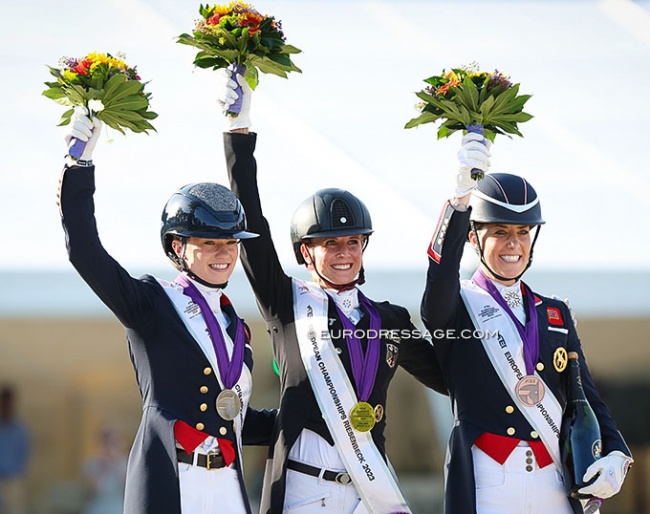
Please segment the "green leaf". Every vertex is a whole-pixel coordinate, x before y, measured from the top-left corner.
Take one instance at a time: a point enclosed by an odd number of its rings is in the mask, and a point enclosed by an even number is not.
[[[132,111],[147,107],[149,104],[147,99],[141,96],[133,95],[122,99],[118,101],[114,101],[107,105],[105,104],[105,109],[116,110],[127,110]]]
[[[492,107],[494,106],[495,98],[491,96],[488,96],[486,100],[482,103],[481,104],[479,110],[481,114],[482,114],[484,119],[489,117],[491,113]]]
[[[127,77],[121,74],[117,74],[110,78],[106,83],[104,87],[104,92],[103,97],[104,101],[109,101],[112,96],[116,94],[121,85],[125,84],[127,81]]]
[[[61,88],[53,87],[44,91],[43,91],[42,95],[53,100],[57,100],[63,98],[67,98],[66,94]]]
[[[439,117],[439,116],[429,112],[425,112],[419,116],[410,120],[411,121],[407,122],[404,128],[412,128],[425,123],[435,122]]]
[[[134,80],[122,82],[114,89],[112,90],[112,94],[108,95],[104,94],[102,98],[105,108],[128,97],[139,94],[143,88],[143,84]]]
[[[291,45],[283,45],[281,49],[282,54],[283,53],[290,54],[296,54],[301,53],[303,52],[299,49]]]
[[[74,109],[70,109],[66,111],[65,111],[61,117],[60,121],[57,126],[64,126],[70,123],[71,117],[74,113]]]

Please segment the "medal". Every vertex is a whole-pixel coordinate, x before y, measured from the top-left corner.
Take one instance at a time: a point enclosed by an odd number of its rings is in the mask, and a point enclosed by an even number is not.
[[[236,418],[241,409],[241,403],[237,394],[232,389],[224,389],[219,394],[216,400],[216,409],[221,418],[227,420],[232,420]]]
[[[381,404],[377,404],[374,409],[375,421],[377,423],[378,423],[383,419],[384,413],[384,409],[382,405]]]
[[[563,372],[567,366],[568,360],[568,355],[566,349],[562,347],[558,347],[555,351],[553,355],[553,363],[555,370],[559,373]]]
[[[545,387],[542,381],[537,377],[532,375],[528,375],[519,380],[516,387],[516,394],[520,402],[528,406],[534,406],[541,402],[545,395]]]
[[[353,428],[360,432],[368,432],[375,426],[375,411],[369,403],[365,402],[357,402],[350,412],[350,421]]]

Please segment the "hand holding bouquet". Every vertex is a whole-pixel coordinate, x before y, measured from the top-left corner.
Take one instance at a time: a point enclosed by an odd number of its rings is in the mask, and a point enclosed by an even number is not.
[[[234,1],[227,5],[200,5],[199,11],[202,18],[197,21],[192,35],[184,33],[178,37],[178,43],[196,47],[200,50],[195,56],[194,63],[197,67],[217,69],[231,67],[234,81],[236,72],[241,74],[253,90],[259,84],[258,71],[277,75],[286,79],[289,72],[301,72],[291,60],[291,54],[301,53],[299,49],[285,43],[285,37],[281,29],[281,23],[270,16],[261,14],[248,4],[238,1]],[[229,113],[235,115],[239,113],[240,106],[236,103],[229,108]]]
[[[144,86],[135,68],[130,67],[123,61],[123,56],[113,57],[109,54],[91,53],[82,58],[63,57],[58,68],[49,67],[51,74],[58,80],[44,83],[49,87],[42,94],[62,105],[72,107],[63,114],[59,126],[69,124],[75,107],[82,106],[86,108],[90,117],[95,116],[112,128],[124,134],[124,128],[136,132],[144,132],[155,129],[148,121],[156,118],[157,114],[149,110],[150,93],[144,93]],[[68,154],[76,160],[80,157],[85,146],[85,142],[72,138]]]
[[[514,134],[523,137],[516,124],[532,119],[531,115],[523,112],[523,107],[531,95],[519,95],[519,84],[513,84],[508,77],[496,70],[492,73],[478,71],[476,63],[466,67],[452,69],[426,79],[427,88],[415,94],[423,101],[419,106],[421,114],[407,123],[405,128],[411,128],[422,124],[443,120],[438,130],[438,139],[449,136],[459,130],[478,133],[493,142],[497,134]],[[482,179],[483,173],[479,170],[473,170],[472,179]]]

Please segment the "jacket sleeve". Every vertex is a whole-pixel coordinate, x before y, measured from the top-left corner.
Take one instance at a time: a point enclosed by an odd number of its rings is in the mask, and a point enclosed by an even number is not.
[[[291,279],[284,272],[278,258],[267,221],[263,215],[257,181],[257,167],[254,155],[256,140],[256,134],[224,133],[224,143],[227,166],[231,189],[239,199],[245,211],[248,230],[258,234],[258,238],[242,240],[241,258],[245,272],[258,301],[259,306],[266,321],[278,317],[277,308],[283,304],[281,300],[291,294]]]
[[[581,379],[586,397],[596,416],[601,430],[602,450],[602,456],[606,455],[611,452],[618,450],[631,457],[631,453],[607,407],[601,398],[590,373],[584,352],[575,327],[573,323],[569,321],[567,327],[569,331],[568,338],[568,347],[570,351],[575,351],[579,353],[580,371]],[[567,320],[571,320],[571,314],[565,304],[560,301],[560,306],[564,310],[563,314]]]
[[[118,318],[125,327],[133,327],[147,319],[156,308],[157,296],[144,293],[152,287],[145,282],[134,278],[113,259],[102,246],[98,235],[94,213],[94,203],[93,196],[95,191],[94,166],[86,167],[72,166],[64,169],[59,192],[60,209],[69,259],[79,274],[101,300]]]
[[[460,289],[460,264],[469,227],[469,217],[470,211],[464,212],[456,211],[448,201],[444,207],[428,249],[429,264],[427,274],[425,289],[421,305],[421,316],[424,324],[430,333],[452,327],[461,306]]]
[[[269,410],[257,410],[250,407],[247,410],[244,425],[242,431],[242,441],[244,445],[261,446],[268,446],[273,440],[273,430],[278,411],[277,409]]]
[[[443,374],[438,361],[433,344],[414,326],[406,309],[400,307],[401,315],[404,320],[404,326],[408,327],[403,335],[408,336],[401,339],[401,348],[399,365],[425,386],[447,396],[448,392],[444,380]]]

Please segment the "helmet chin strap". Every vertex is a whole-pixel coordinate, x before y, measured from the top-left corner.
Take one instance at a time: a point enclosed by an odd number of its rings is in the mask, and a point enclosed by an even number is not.
[[[490,268],[485,259],[483,249],[481,246],[480,239],[474,222],[470,221],[471,229],[475,237],[481,264],[489,271],[491,275],[499,280],[506,281],[513,281],[515,282],[519,280],[532,264],[533,260],[533,251],[540,229],[540,225],[536,225],[537,229],[531,245],[531,248],[527,265],[521,273],[514,277],[505,277],[498,274]]]
[[[219,289],[225,289],[228,284],[228,280],[224,283],[219,284],[215,284],[208,282],[203,279],[199,277],[194,273],[189,270],[186,265],[184,260],[186,249],[186,240],[184,237],[181,242],[182,244],[182,248],[181,253],[178,257],[177,261],[175,262],[180,272],[185,273],[188,277],[205,286],[210,288]]]
[[[311,261],[313,265],[313,270],[320,279],[326,284],[327,288],[335,289],[340,292],[352,289],[357,285],[361,285],[365,283],[365,272],[363,266],[362,266],[356,279],[350,282],[343,284],[336,284],[332,282],[319,273],[316,266],[315,261],[313,254],[309,251],[309,247],[305,245]]]

